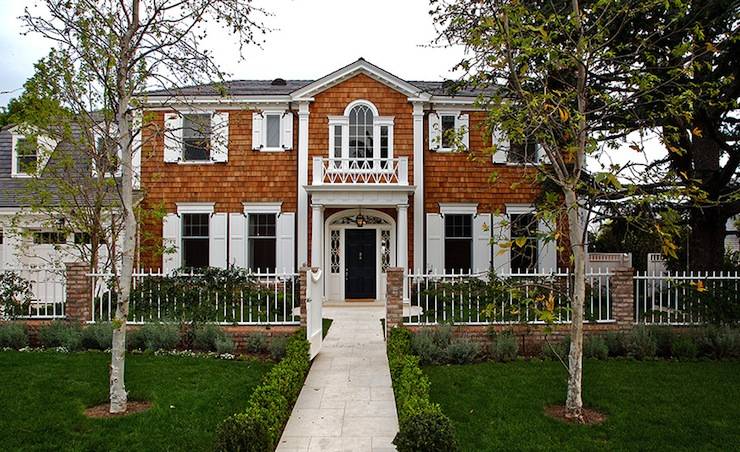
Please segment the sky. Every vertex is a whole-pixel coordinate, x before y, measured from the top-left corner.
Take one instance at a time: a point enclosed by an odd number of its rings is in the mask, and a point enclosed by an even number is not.
[[[235,79],[317,79],[361,57],[406,80],[439,80],[453,76],[450,70],[463,54],[460,49],[429,47],[435,35],[427,0],[256,0],[256,4],[273,14],[264,21],[273,31],[267,35],[261,48],[253,46],[246,49],[243,62],[239,60],[237,47],[225,32],[215,29],[205,44],[214,51],[218,62]],[[35,0],[0,0],[3,13],[0,19],[0,58],[7,63],[0,70],[0,106],[5,106],[10,99],[18,95],[23,84],[33,73],[33,64],[48,53],[49,44],[35,35],[21,36],[22,28],[17,16],[22,15],[24,6],[33,4]]]
[[[410,80],[442,80],[456,76],[451,70],[463,55],[462,48],[439,47],[431,44],[436,34],[429,12],[429,0],[254,0],[256,5],[266,9],[272,15],[264,20],[271,29],[261,47],[249,46],[244,50],[244,59],[240,60],[237,46],[227,33],[219,29],[209,30],[210,35],[204,45],[214,51],[216,60],[232,79],[317,79],[361,57],[403,79]],[[0,61],[6,62],[0,70],[0,106],[5,106],[10,99],[20,95],[23,83],[33,74],[33,64],[48,53],[51,44],[35,34],[22,36],[23,29],[18,16],[22,14],[24,7],[32,5],[37,0],[0,0]],[[639,154],[624,147],[601,162],[622,164],[633,159],[644,160],[660,154],[661,147],[653,136],[646,144],[647,153]],[[592,169],[597,169],[596,161],[588,163]]]

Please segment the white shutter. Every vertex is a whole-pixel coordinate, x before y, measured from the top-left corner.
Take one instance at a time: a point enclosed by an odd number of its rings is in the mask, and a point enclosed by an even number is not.
[[[495,127],[492,136],[492,143],[496,146],[496,150],[493,154],[493,163],[507,163],[507,155],[510,147],[510,143],[504,132]]]
[[[461,138],[462,144],[465,146],[466,150],[469,150],[469,135],[470,130],[469,123],[469,114],[461,114],[456,117],[455,123],[456,131],[458,132],[463,131],[463,134]]]
[[[474,272],[488,272],[491,266],[491,214],[479,214],[473,218],[473,257],[472,268]]]
[[[294,243],[295,213],[289,212],[279,213],[276,222],[277,241],[276,268],[276,272],[281,273],[285,272],[290,273],[294,272]]]
[[[229,129],[229,112],[217,112],[212,115],[211,122],[211,160],[215,162],[228,162]]]
[[[281,116],[281,147],[285,150],[289,150],[293,148],[293,112],[287,111]]]
[[[554,239],[546,241],[541,238],[538,242],[538,268],[541,273],[548,273],[557,271],[557,244]],[[538,225],[539,232],[544,235],[548,235],[552,234],[553,230],[552,224],[544,220],[541,220]]]
[[[498,274],[510,272],[510,244],[507,246],[500,246],[501,242],[510,242],[510,224],[508,216],[503,214],[493,214],[492,219],[491,237],[493,244],[493,261],[494,271]]]
[[[241,213],[231,213],[229,216],[229,265],[240,268],[246,268],[246,226],[247,224],[245,216]]]
[[[227,213],[215,213],[210,216],[209,227],[209,266],[211,267],[226,268],[226,239],[227,217]]]
[[[429,150],[436,150],[440,149],[441,145],[441,123],[439,114],[436,112],[430,112],[429,117],[428,123],[429,133]]]
[[[182,139],[183,135],[182,124],[182,116],[177,113],[165,113],[164,118],[164,162],[177,162],[181,159],[182,149]]]
[[[253,112],[252,117],[252,149],[257,150],[261,149],[264,145],[263,138],[263,116],[261,112]]]
[[[426,216],[426,261],[427,272],[435,272],[444,273],[444,219],[440,214],[434,213],[428,213]]]
[[[134,189],[140,189],[141,170],[142,136],[141,127],[139,123],[133,137],[132,146],[132,167],[133,185]],[[119,162],[122,162],[122,160],[119,155]],[[119,149],[119,153],[123,151]]]
[[[163,219],[163,245],[165,252],[163,255],[163,265],[162,269],[164,273],[169,273],[180,268],[181,266],[180,248],[181,220],[177,214],[166,214]]]
[[[551,163],[544,150],[542,144],[537,143],[536,148],[536,157],[535,159],[537,163],[540,163],[547,164]]]

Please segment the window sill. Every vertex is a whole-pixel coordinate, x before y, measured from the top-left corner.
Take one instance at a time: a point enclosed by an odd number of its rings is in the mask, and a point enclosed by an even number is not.
[[[256,150],[260,152],[272,153],[281,152],[285,152],[289,151],[289,149],[277,148],[263,148]]]
[[[212,165],[217,163],[211,160],[205,160],[203,161],[178,161],[177,164],[180,165]]]
[[[31,178],[35,175],[23,173],[14,173],[10,175],[13,178]]]

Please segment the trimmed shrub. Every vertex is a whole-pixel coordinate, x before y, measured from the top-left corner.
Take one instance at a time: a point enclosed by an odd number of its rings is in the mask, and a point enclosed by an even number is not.
[[[289,341],[289,337],[285,336],[274,336],[270,341],[269,347],[269,351],[271,358],[276,361],[280,361],[285,357],[287,345]]]
[[[452,339],[446,351],[446,357],[449,362],[457,364],[468,364],[474,362],[479,355],[481,348],[479,344],[467,338],[463,338],[459,339]]]
[[[627,355],[638,360],[647,359],[655,357],[657,346],[656,340],[649,329],[643,325],[639,325],[634,328],[626,335]]]
[[[439,405],[432,403],[429,398],[430,382],[419,367],[420,357],[411,354],[413,338],[410,332],[402,328],[394,328],[390,332],[387,344],[387,350],[396,403],[399,419],[399,431],[393,441],[399,452],[424,451],[457,451],[457,446],[451,421],[442,412]],[[451,335],[445,338],[445,333],[435,336],[443,341],[447,341],[449,350]],[[434,343],[435,335],[433,331],[430,335]]]
[[[268,349],[267,335],[260,333],[255,333],[247,335],[245,340],[246,350],[249,353],[256,354],[260,354],[265,353]]]
[[[603,336],[606,343],[608,349],[608,353],[610,357],[622,357],[627,355],[626,338],[625,334],[621,332],[608,332]]]
[[[493,359],[500,362],[506,362],[515,360],[517,356],[519,347],[519,342],[516,336],[515,336],[510,332],[504,332],[493,336],[490,348],[490,354]]]
[[[542,348],[542,356],[548,359],[557,360],[561,359],[566,361],[570,348],[570,336],[566,334],[562,339],[554,338],[548,342],[543,343]]]
[[[215,351],[220,354],[233,354],[235,349],[235,345],[233,340],[228,334],[224,334],[224,336],[216,339],[215,344]]]
[[[62,321],[52,321],[52,322],[39,328],[39,341],[42,347],[49,348],[63,347],[69,351],[75,351],[81,349],[81,329],[79,324]]]
[[[309,345],[305,338],[305,330],[300,330],[286,341],[285,358],[271,369],[251,395],[245,412],[233,415],[221,422],[217,429],[215,450],[224,451],[258,452],[275,450],[281,433],[290,415],[292,406],[299,394],[310,366],[309,355]]]
[[[698,347],[693,338],[687,335],[678,335],[673,342],[672,347],[672,357],[678,359],[693,359],[697,357],[698,353]]]
[[[179,329],[178,324],[168,323],[149,323],[143,325],[137,329],[129,332],[127,343],[129,349],[148,351],[165,350],[172,350],[176,348],[180,340]]]
[[[607,359],[609,355],[609,350],[606,341],[603,337],[599,336],[586,336],[584,339],[584,356],[587,358],[601,359],[602,360]]]
[[[28,346],[28,337],[25,326],[19,323],[5,322],[0,322],[0,348],[6,348],[19,349]]]
[[[97,322],[86,327],[82,330],[81,337],[81,345],[83,349],[104,350],[110,349],[112,346],[112,340],[113,330],[112,323],[108,322]]]

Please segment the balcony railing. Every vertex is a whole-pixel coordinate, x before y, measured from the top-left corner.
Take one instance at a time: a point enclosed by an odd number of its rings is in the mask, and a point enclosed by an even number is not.
[[[408,158],[404,157],[388,159],[356,159],[350,158],[342,159],[314,157],[313,162],[313,185],[348,184],[371,184],[408,185]]]

